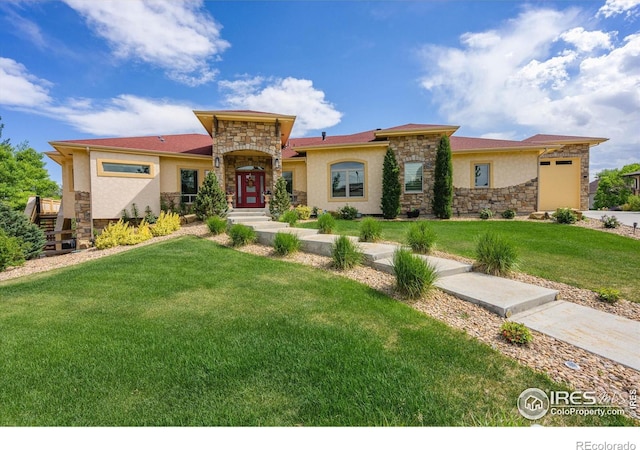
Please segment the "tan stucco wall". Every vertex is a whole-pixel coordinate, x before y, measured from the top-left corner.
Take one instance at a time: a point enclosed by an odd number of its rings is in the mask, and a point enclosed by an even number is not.
[[[518,185],[529,181],[537,177],[538,156],[538,152],[496,152],[494,153],[462,154],[453,154],[452,158],[453,170],[453,186],[459,188],[473,188],[472,168],[472,164],[479,163],[491,163],[491,188],[500,188]]]
[[[381,214],[380,204],[382,192],[382,167],[386,149],[380,148],[371,149],[363,148],[354,148],[337,151],[326,150],[313,151],[307,152],[307,204],[311,207],[315,206],[327,210],[336,210],[348,204],[357,208],[359,212],[366,214]],[[331,200],[330,179],[330,164],[345,161],[357,161],[365,163],[365,199],[356,198]]]
[[[205,176],[205,170],[213,170],[213,163],[211,158],[201,159],[171,158],[166,158],[160,157],[160,192],[180,192],[181,188],[180,176],[179,173],[180,169],[194,169],[198,170],[198,182],[201,186]]]
[[[307,192],[307,166],[306,161],[296,161],[284,160],[282,167],[282,172],[289,171],[293,172],[293,190]]]
[[[62,207],[64,218],[71,218],[75,217],[75,195],[73,189],[73,182],[72,178],[73,170],[73,158],[65,158],[61,164],[62,184]]]
[[[155,215],[160,213],[160,181],[161,171],[158,157],[154,156],[131,155],[127,154],[92,151],[90,155],[91,185],[91,195],[92,215],[93,219],[99,219],[120,218],[123,209],[130,210],[131,204],[135,202],[142,216],[146,207],[150,206]],[[99,159],[139,162],[153,165],[154,178],[138,178],[114,176],[99,176],[97,164]]]
[[[84,151],[74,151],[73,156],[73,173],[74,171],[73,190],[75,191],[90,192],[91,188],[90,171],[90,161],[89,154]]]

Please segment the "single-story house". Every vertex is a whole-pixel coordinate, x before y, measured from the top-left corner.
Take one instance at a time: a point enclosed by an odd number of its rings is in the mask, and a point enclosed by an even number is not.
[[[630,173],[622,174],[622,177],[629,178],[631,181],[630,188],[631,186],[632,194],[635,195],[640,195],[640,171],[636,171]]]
[[[440,137],[450,137],[452,152],[454,195],[453,214],[471,214],[488,207],[496,212],[513,209],[520,213],[568,207],[588,209],[589,147],[605,142],[605,138],[548,135],[539,134],[520,141],[459,137],[454,135],[459,127],[450,125],[408,124],[390,128],[376,129],[348,135],[290,138],[296,116],[253,111],[225,110],[221,111],[194,111],[207,134],[193,134],[56,141],[50,142],[55,151],[46,154],[62,166],[63,202],[59,218],[76,220],[79,243],[90,238],[93,230],[117,218],[135,202],[142,212],[148,205],[157,215],[162,204],[192,203],[208,171],[214,171],[226,192],[234,195],[234,208],[264,208],[264,193],[272,189],[280,176],[285,177],[294,202],[333,211],[349,203],[364,214],[381,214],[382,178],[383,159],[388,148],[393,149],[399,164],[402,187],[401,200],[403,211],[416,208],[427,214],[431,212],[435,155]]]

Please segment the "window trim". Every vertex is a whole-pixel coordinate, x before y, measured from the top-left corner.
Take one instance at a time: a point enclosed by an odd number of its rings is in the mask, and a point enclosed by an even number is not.
[[[178,186],[177,190],[180,194],[180,199],[182,204],[182,196],[187,195],[194,196],[194,200],[195,202],[195,197],[198,194],[203,181],[204,181],[201,176],[201,169],[190,167],[178,167],[177,182]],[[182,189],[182,171],[188,171],[193,171],[197,173],[196,186],[196,194],[183,194]],[[193,204],[193,200],[192,202],[183,202],[189,204]]]
[[[368,166],[367,161],[358,159],[348,158],[344,158],[346,159],[334,160],[327,163],[327,189],[328,195],[327,197],[329,202],[364,202],[368,201],[368,191],[367,187],[368,171]],[[352,197],[348,196],[342,197],[333,197],[332,180],[332,166],[341,163],[350,163],[359,163],[363,165],[363,172],[364,176],[363,185],[363,197]],[[350,170],[349,168],[344,170]]]
[[[282,170],[282,177],[286,179],[284,176],[284,173],[291,173],[291,192],[288,192],[291,198],[293,197],[294,191],[294,176],[295,178],[294,170]]]
[[[405,161],[403,169],[404,169],[403,178],[403,188],[405,194],[419,194],[424,193],[424,162],[420,161]],[[416,164],[420,165],[421,169],[421,175],[420,179],[421,185],[420,190],[407,190],[407,164]]]
[[[493,181],[493,162],[484,160],[485,161],[472,161],[470,167],[470,185],[472,189],[488,189],[492,188],[494,184]],[[487,165],[489,170],[488,179],[488,186],[476,186],[476,180],[475,173],[477,165]]]
[[[155,178],[155,163],[153,162],[132,160],[119,160],[98,158],[96,161],[97,165],[97,172],[98,176],[103,177],[139,178],[150,179]],[[104,170],[103,165],[104,163],[111,164],[136,165],[144,165],[149,166],[149,174],[141,173],[115,172]]]

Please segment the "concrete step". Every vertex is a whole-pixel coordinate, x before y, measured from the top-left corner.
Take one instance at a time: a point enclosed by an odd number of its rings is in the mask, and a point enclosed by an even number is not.
[[[593,353],[607,358],[634,369],[640,371],[640,322],[604,312],[569,302],[558,300],[512,316],[511,320],[521,323],[530,328]]]
[[[376,261],[386,258],[392,257],[399,245],[376,243],[359,242],[358,238],[354,236],[348,236],[349,239],[357,245],[364,256],[365,263],[371,265]],[[305,236],[301,238],[301,250],[307,252],[327,256],[331,256],[332,252],[332,248],[335,241],[339,236],[331,234],[314,234],[316,235]]]
[[[243,216],[238,215],[236,216],[227,216],[227,221],[232,224],[239,223],[260,222],[269,221],[272,220],[268,217],[263,215],[259,216],[260,215]]]
[[[277,233],[282,232],[293,234],[299,237],[297,238],[302,238],[314,235],[318,233],[318,230],[313,229],[291,228],[266,228],[262,229],[255,229],[258,236],[258,242],[262,244],[272,246]],[[276,221],[271,223],[277,223]]]
[[[459,298],[479,305],[504,317],[509,317],[516,314],[555,300],[558,291],[503,278],[472,272],[443,277],[437,280],[435,285],[442,290]]]
[[[249,226],[255,230],[276,229],[285,229],[290,227],[287,223],[271,221],[258,221],[256,222],[244,222],[243,224]]]
[[[234,209],[227,213],[227,217],[246,216],[269,216],[269,212],[262,208],[258,209],[246,208],[241,209]]]
[[[471,265],[452,260],[445,259],[426,255],[416,255],[418,256],[430,264],[434,266],[440,278],[454,275],[471,271],[472,267]],[[376,261],[372,266],[378,270],[393,274],[394,274],[393,263],[393,256]]]

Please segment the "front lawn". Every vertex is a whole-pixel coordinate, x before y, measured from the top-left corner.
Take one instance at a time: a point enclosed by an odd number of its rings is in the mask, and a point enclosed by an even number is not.
[[[619,289],[622,297],[631,301],[640,302],[640,241],[594,230],[560,224],[523,221],[442,221],[434,220],[429,222],[437,234],[436,247],[439,251],[474,258],[475,238],[487,231],[494,231],[510,239],[516,247],[520,256],[519,270],[540,277],[592,290],[604,287]],[[383,239],[399,242],[403,242],[409,221],[383,221]],[[338,220],[335,233],[358,235],[359,221]],[[300,226],[314,228],[317,222],[308,222]]]
[[[0,284],[0,426],[120,426],[361,425],[531,425],[517,413],[516,400],[524,388],[562,389],[543,375],[534,373],[482,344],[362,284],[312,268],[237,252],[202,239],[185,237],[132,250],[81,265]],[[627,425],[632,423],[623,417],[546,416],[540,422],[546,425]]]

